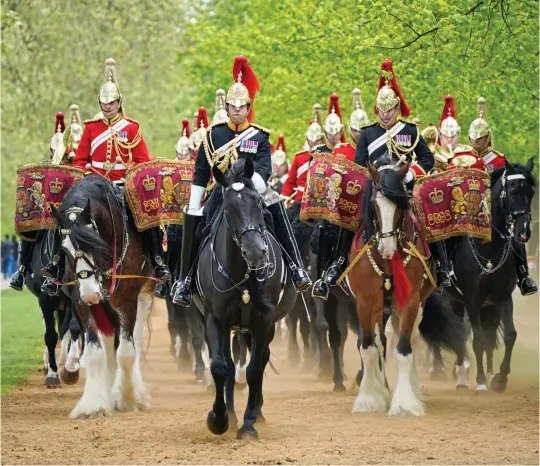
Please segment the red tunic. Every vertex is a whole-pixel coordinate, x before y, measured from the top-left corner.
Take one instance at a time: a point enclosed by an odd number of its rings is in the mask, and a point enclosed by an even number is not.
[[[72,166],[81,168],[87,173],[98,173],[113,181],[121,180],[124,176],[127,169],[132,166],[151,160],[143,138],[139,133],[139,124],[134,120],[123,117],[114,122],[110,127],[103,119],[86,121],[84,131],[73,161]],[[117,154],[116,145],[111,138],[111,129],[115,131],[115,138],[119,144],[129,145],[140,136],[139,142],[130,149],[119,146],[120,154]],[[92,168],[86,168],[89,163]],[[121,160],[117,161],[118,156]]]
[[[477,160],[475,162],[467,166],[467,168],[472,168],[487,171],[486,165],[483,159],[468,146],[458,146],[464,148],[461,150],[456,150],[453,156],[448,163],[448,170],[450,170],[463,167],[464,166],[459,164],[459,157],[462,156],[475,157],[473,158]]]
[[[301,201],[305,188],[310,159],[310,151],[303,151],[295,154],[292,164],[289,170],[287,179],[283,185],[282,191],[282,195],[288,197],[292,195],[295,188],[298,188],[294,197],[294,201]]]
[[[334,154],[338,154],[343,155],[350,161],[354,162],[356,149],[356,145],[354,143],[350,142],[351,143],[341,143],[337,145],[333,152]]]
[[[482,156],[484,162],[489,172],[502,168],[506,166],[505,160],[505,156],[501,153],[493,149],[489,149],[486,154]]]

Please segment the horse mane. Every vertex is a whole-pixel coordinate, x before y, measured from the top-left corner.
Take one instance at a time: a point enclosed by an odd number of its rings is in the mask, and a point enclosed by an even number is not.
[[[363,225],[364,237],[365,241],[369,240],[375,233],[375,218],[374,211],[372,203],[373,181],[369,180],[365,188],[362,200]]]
[[[91,216],[98,226],[100,232],[87,226],[89,219],[81,219],[80,216],[70,225],[71,237],[82,251],[92,256],[100,268],[106,269],[111,266],[112,256],[112,250],[110,245],[106,243],[100,233],[108,232],[110,235],[110,222],[104,216],[104,208],[107,205],[109,196],[115,196],[112,183],[97,175],[88,175],[80,182],[75,185],[67,194],[60,208],[60,213],[65,217],[68,210],[74,207],[83,208],[90,202],[90,206],[98,204],[104,206],[98,211],[94,210]]]
[[[511,166],[515,172],[524,176],[528,184],[535,188],[537,183],[536,179],[533,174],[526,169],[525,166],[518,163],[512,163]],[[503,174],[506,170],[506,166],[495,170],[491,174],[491,186],[493,187],[497,181],[501,178]]]
[[[405,186],[402,177],[399,176],[397,171],[388,169],[379,172],[379,183],[380,189],[384,196],[394,203],[398,208],[405,209],[408,207],[408,198]]]

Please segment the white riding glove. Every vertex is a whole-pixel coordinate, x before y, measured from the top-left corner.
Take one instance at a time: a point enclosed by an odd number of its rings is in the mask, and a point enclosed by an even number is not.
[[[412,170],[409,170],[406,175],[404,181],[406,182],[404,183],[408,183],[414,179],[414,174]]]
[[[205,188],[197,185],[192,185],[191,190],[189,203],[187,207],[187,214],[195,216],[202,216],[204,207],[201,207],[201,203],[206,190]]]
[[[252,177],[252,181],[255,187],[259,194],[263,194],[266,191],[267,187],[266,183],[263,179],[261,175],[258,173],[256,171]]]

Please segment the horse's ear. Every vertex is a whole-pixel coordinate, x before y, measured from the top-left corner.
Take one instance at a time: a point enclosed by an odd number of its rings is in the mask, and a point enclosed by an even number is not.
[[[64,227],[65,225],[65,221],[62,214],[60,212],[52,203],[51,206],[51,211],[57,222],[57,223],[60,227]]]
[[[531,157],[527,162],[526,166],[525,164],[525,168],[529,173],[533,173],[532,172],[534,168],[534,158]]]
[[[248,179],[252,178],[254,174],[254,164],[251,158],[246,158],[245,161],[243,176]]]
[[[90,219],[91,217],[90,199],[88,199],[84,208],[80,215],[81,218],[86,219]]]
[[[216,164],[212,167],[212,171],[214,178],[218,184],[224,187],[227,187],[227,183],[226,178],[224,174],[219,168]]]
[[[409,170],[410,165],[410,161],[408,159],[406,162],[402,164],[401,168],[398,169],[397,173],[400,179],[401,178],[405,178],[406,175]]]
[[[372,180],[377,181],[379,177],[379,173],[377,169],[372,165],[370,161],[368,161],[368,170]]]

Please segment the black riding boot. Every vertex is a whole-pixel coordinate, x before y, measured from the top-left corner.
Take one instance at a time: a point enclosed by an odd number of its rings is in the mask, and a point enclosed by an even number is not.
[[[172,286],[170,292],[171,297],[174,296],[175,286],[178,282],[177,281],[179,274],[181,247],[182,226],[178,225],[170,225],[166,227],[168,247],[164,259],[172,275],[171,282],[170,282]],[[169,287],[165,284],[157,283],[155,296],[161,298],[165,298]]]
[[[63,277],[65,264],[65,253],[61,246],[62,237],[59,231],[56,231],[54,236],[52,248],[50,254],[51,259],[46,266],[42,268],[40,272],[42,276],[46,277],[41,287],[41,291],[51,296],[58,296],[60,293],[60,286],[55,283],[55,280],[59,280]]]
[[[18,252],[17,270],[12,276],[10,282],[10,287],[18,291],[22,291],[25,281],[24,276],[28,267],[28,263],[31,259],[34,242],[28,241],[21,239]]]
[[[438,241],[433,243],[432,244],[431,251],[433,255],[436,266],[436,272],[438,287],[441,288],[447,288],[451,286],[450,274],[449,270],[448,265],[447,253],[444,241]]]
[[[179,280],[173,286],[173,303],[182,306],[189,307],[191,303],[192,297],[191,282],[194,269],[193,265],[195,261],[201,241],[201,239],[195,236],[196,226],[203,217],[190,215],[186,213],[184,217],[182,236],[182,249],[180,263]]]
[[[171,279],[171,274],[166,264],[164,263],[162,258],[163,254],[162,242],[159,227],[153,227],[145,231],[146,235],[147,247],[151,257],[154,268],[154,276],[163,283]]]
[[[292,273],[292,282],[298,292],[306,291],[311,285],[311,281],[307,272],[304,268],[301,255],[287,214],[283,205],[283,200],[268,206],[268,209],[272,215],[272,219],[274,224],[274,232],[279,242],[286,252],[285,259]]]
[[[314,283],[312,291],[312,297],[327,300],[329,295],[329,286],[327,282],[326,269],[331,259],[331,245],[325,243],[323,236],[324,236],[324,231],[325,223],[319,223],[317,227],[319,230],[317,254],[317,274],[318,280]]]
[[[526,250],[525,245],[521,243],[514,242],[513,247],[514,255],[516,266],[518,278],[518,284],[522,295],[525,296],[534,294],[538,292],[538,288],[534,280],[529,277],[528,272],[528,268]]]
[[[322,285],[322,283],[317,287],[316,296],[314,291],[314,296],[323,299],[328,299],[329,288],[335,286],[339,278],[344,272],[348,254],[355,234],[347,229],[341,228],[339,233],[338,242],[334,250],[332,260],[332,264],[322,275],[320,281],[325,282],[326,286]]]

